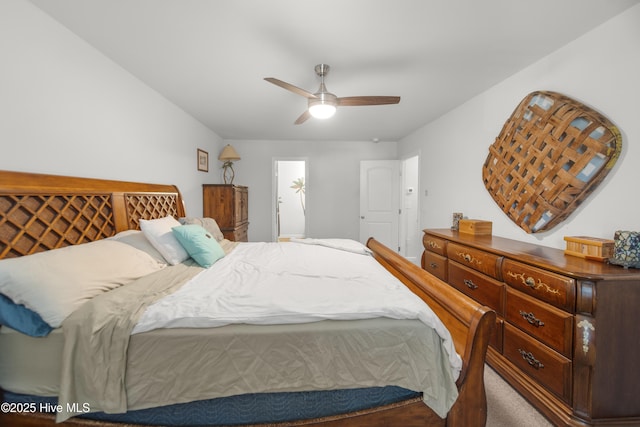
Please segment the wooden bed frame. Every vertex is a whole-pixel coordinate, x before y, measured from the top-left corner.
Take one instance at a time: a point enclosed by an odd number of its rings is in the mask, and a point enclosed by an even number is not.
[[[174,186],[14,172],[0,171],[0,259],[21,256],[65,246],[88,242],[112,236],[118,232],[129,229],[138,229],[138,221],[172,215],[176,217],[185,216],[185,209],[179,190]],[[445,420],[441,419],[418,398],[357,412],[319,419],[273,424],[269,426],[346,426],[350,427],[401,426],[433,426],[472,427],[485,425],[487,408],[484,384],[484,365],[488,342],[495,326],[495,312],[477,303],[371,238],[367,244],[382,265],[431,306],[452,334],[456,349],[463,359],[463,369],[457,382],[459,397]],[[0,414],[0,425],[21,427],[34,426],[55,426],[54,416],[45,414]],[[133,426],[74,418],[58,425],[79,426]]]

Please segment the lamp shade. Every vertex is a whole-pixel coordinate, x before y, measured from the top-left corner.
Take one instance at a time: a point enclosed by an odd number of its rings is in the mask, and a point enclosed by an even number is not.
[[[218,160],[223,161],[231,161],[240,160],[241,158],[235,149],[229,144],[227,144],[223,149],[220,154],[218,158]]]

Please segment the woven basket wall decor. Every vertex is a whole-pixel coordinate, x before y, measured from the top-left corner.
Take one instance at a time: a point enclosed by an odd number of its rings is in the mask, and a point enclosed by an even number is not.
[[[549,230],[567,218],[589,195],[605,177],[614,165],[621,151],[622,139],[618,130],[607,118],[589,107],[562,94],[546,91],[537,91],[526,96],[506,122],[496,140],[489,148],[489,153],[483,166],[483,178],[485,186],[493,198],[508,217],[529,234]]]

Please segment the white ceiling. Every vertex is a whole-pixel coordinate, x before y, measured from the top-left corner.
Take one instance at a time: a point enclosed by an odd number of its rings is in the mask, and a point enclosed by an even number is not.
[[[226,139],[323,140],[398,140],[415,130],[639,2],[634,0],[327,0],[314,2],[306,0],[30,0],[36,5],[127,70]],[[332,69],[326,80],[327,89],[338,96],[381,95],[401,96],[401,104],[384,106],[342,107],[333,118],[326,120],[311,119],[302,125],[292,124],[306,108],[306,99],[264,81],[263,77],[275,77],[312,92],[318,89],[319,82],[313,67],[319,63],[329,64]]]

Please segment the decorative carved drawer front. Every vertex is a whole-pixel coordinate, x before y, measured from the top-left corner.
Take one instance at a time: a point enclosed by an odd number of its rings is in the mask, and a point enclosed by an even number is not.
[[[499,273],[499,268],[501,257],[468,247],[452,243],[447,244],[447,256],[452,260],[460,263],[490,276],[496,279],[500,279]]]
[[[571,402],[572,362],[529,336],[508,323],[504,324],[504,356],[513,363],[523,372],[530,376],[567,403]]]
[[[444,281],[448,281],[447,268],[447,258],[429,251],[425,251],[424,256],[424,263],[423,268],[427,271],[440,279]]]
[[[515,288],[531,295],[538,299],[548,302],[561,309],[573,313],[575,309],[575,283],[574,279],[526,265],[509,259],[505,259],[502,266],[502,275],[505,282]]]
[[[573,328],[573,316],[566,312],[539,301],[527,295],[507,287],[506,292],[506,320],[567,357],[571,357]]]
[[[447,241],[427,234],[423,235],[423,245],[426,251],[433,252],[445,256],[446,252]]]
[[[449,283],[457,289],[473,298],[475,300],[491,308],[496,311],[498,315],[504,315],[504,284],[494,279],[453,261],[449,260],[448,273],[449,279]]]

